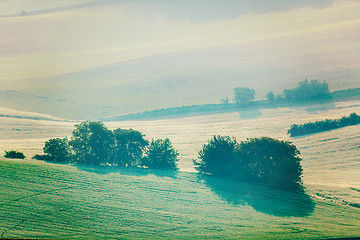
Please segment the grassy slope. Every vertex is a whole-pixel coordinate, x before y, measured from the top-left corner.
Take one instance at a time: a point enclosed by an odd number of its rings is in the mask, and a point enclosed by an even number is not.
[[[307,196],[298,195],[214,178],[200,179],[193,173],[177,173],[139,169],[110,169],[52,164],[27,160],[0,160],[0,237],[21,238],[60,238],[64,239],[83,238],[184,238],[247,238],[288,239],[321,238],[357,236],[360,222],[360,208],[351,207],[324,200],[311,199]]]

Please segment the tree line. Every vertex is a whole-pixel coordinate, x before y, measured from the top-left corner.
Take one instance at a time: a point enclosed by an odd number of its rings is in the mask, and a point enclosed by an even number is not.
[[[360,115],[355,114],[357,113],[353,113],[348,116],[345,116],[339,119],[327,119],[320,121],[313,122],[309,122],[304,124],[293,124],[289,130],[288,129],[288,134],[292,137],[300,136],[315,133],[327,131],[344,127],[353,125],[360,124]]]
[[[75,125],[71,139],[63,138],[53,138],[46,141],[43,150],[45,154],[41,155],[35,155],[33,159],[62,162],[70,162],[94,165],[116,166],[125,167],[145,167],[157,169],[177,169],[178,153],[173,146],[169,139],[158,139],[149,141],[145,139],[145,135],[136,130],[130,129],[123,129],[119,128],[114,130],[110,130],[101,122],[90,122],[86,121]]]
[[[320,82],[317,80],[312,80],[310,81],[306,79],[303,81],[299,82],[297,87],[290,89],[284,89],[281,94],[275,95],[273,91],[269,91],[266,96],[266,97],[269,102],[290,101],[288,102],[294,101],[298,101],[311,100],[316,98],[325,97],[330,97],[329,87],[326,81]],[[239,105],[247,105],[252,102],[255,98],[256,93],[254,89],[246,87],[237,87],[233,89],[234,91],[234,97],[233,102]],[[224,104],[228,104],[229,100],[227,97],[221,100]]]
[[[177,164],[179,154],[169,139],[146,140],[144,134],[136,130],[118,128],[110,131],[102,122],[90,122],[86,121],[75,125],[71,138],[52,138],[45,142],[42,155],[36,154],[32,159],[61,162],[66,162],[96,165],[128,167],[141,167],[159,169],[169,169],[178,170]],[[302,172],[300,153],[292,143],[267,137],[252,138],[239,142],[234,138],[227,136],[213,136],[202,148],[198,153],[198,158],[193,160],[196,169],[201,174],[227,178],[238,181],[245,181],[290,191],[303,191],[301,176]],[[8,151],[13,153],[17,151]]]

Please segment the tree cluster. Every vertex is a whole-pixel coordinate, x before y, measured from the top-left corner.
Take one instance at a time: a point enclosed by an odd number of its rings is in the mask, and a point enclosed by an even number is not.
[[[237,104],[244,105],[249,104],[249,102],[255,98],[255,90],[247,87],[238,87],[234,88],[234,102]]]
[[[303,81],[299,82],[297,87],[290,89],[284,89],[282,93],[283,94],[275,95],[273,91],[269,91],[266,96],[266,97],[269,102],[284,101],[282,100],[293,101],[300,101],[309,100],[321,97],[326,97],[330,96],[329,87],[326,81],[322,82],[322,83],[317,80],[312,80],[310,81],[306,79]],[[234,103],[241,105],[247,105],[255,99],[255,90],[247,87],[235,87],[234,90]],[[225,98],[220,101],[228,104],[228,98],[226,102]]]
[[[345,116],[339,119],[327,119],[320,121],[313,122],[309,122],[304,124],[293,124],[289,130],[288,131],[288,135],[289,133],[291,137],[301,136],[303,135],[315,133],[327,131],[335,129],[353,125],[360,124],[360,115],[355,114],[357,113],[353,113],[348,116],[349,117]]]
[[[196,169],[201,173],[215,176],[228,178],[233,180],[250,182],[264,185],[275,188],[291,191],[303,191],[302,180],[302,168],[300,164],[301,158],[299,157],[300,151],[290,142],[277,140],[269,137],[251,138],[245,141],[239,142],[235,139],[228,136],[215,136],[206,143],[208,144],[204,144],[197,159],[193,160]]]
[[[326,97],[330,95],[329,91],[329,87],[326,81],[322,82],[322,83],[317,80],[312,80],[310,81],[306,79],[303,81],[298,83],[298,86],[294,88],[290,89],[284,89],[282,94],[278,95],[273,95],[275,94],[271,91],[269,92],[266,97],[267,97],[268,101],[272,102],[277,101],[284,99],[290,101],[300,101],[309,100],[321,97]]]
[[[178,153],[174,148],[169,139],[161,140],[163,139],[153,140],[149,143],[141,132],[131,129],[123,129],[119,128],[114,130],[109,130],[102,122],[90,122],[86,121],[76,125],[70,140],[66,138],[53,138],[45,142],[44,155],[35,155],[33,158],[40,160],[44,160],[62,162],[71,162],[95,165],[103,165],[127,167],[145,167],[159,169],[177,169]]]

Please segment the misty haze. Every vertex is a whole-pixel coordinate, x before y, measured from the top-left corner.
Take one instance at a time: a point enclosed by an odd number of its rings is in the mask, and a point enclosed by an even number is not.
[[[0,238],[31,239],[251,239],[360,239],[360,83],[360,18],[360,3],[354,0],[284,1],[218,1],[109,0],[43,1],[8,0],[0,2],[0,156]]]

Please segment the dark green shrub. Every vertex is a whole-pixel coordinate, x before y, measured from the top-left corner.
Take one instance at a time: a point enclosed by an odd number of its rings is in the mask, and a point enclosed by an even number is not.
[[[45,154],[44,155],[38,154],[35,155],[31,158],[37,160],[49,161],[50,160],[49,155]]]
[[[25,159],[25,155],[22,153],[14,150],[6,151],[5,149],[5,153],[4,157],[6,158],[17,159]]]
[[[360,116],[355,113],[351,113],[348,117],[345,116],[339,119],[327,119],[320,121],[304,123],[305,124],[293,124],[289,130],[288,129],[288,134],[292,137],[321,132],[327,131],[339,128],[347,127],[348,126],[360,124]]]

